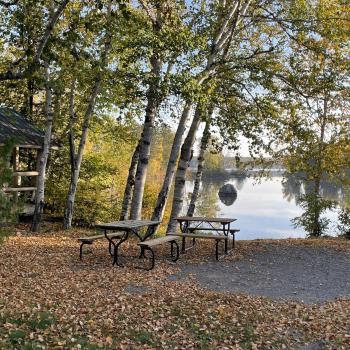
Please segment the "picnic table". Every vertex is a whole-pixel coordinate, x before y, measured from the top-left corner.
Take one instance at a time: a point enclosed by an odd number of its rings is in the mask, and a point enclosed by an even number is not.
[[[198,231],[199,230],[203,230],[216,232],[220,235],[222,233],[227,236],[230,230],[230,224],[238,219],[232,218],[228,218],[206,217],[199,217],[183,216],[176,218],[180,225],[180,229],[182,233]],[[217,228],[212,224],[218,223],[223,227]],[[209,225],[209,227],[202,227],[203,223]]]
[[[143,242],[153,235],[154,235],[156,228],[160,223],[160,221],[142,220],[125,220],[121,221],[117,221],[108,223],[102,223],[95,226],[104,230],[105,237],[109,242],[110,246],[114,246],[113,255],[113,265],[122,266],[118,261],[118,248],[128,239],[131,234],[136,236],[140,242]],[[112,239],[108,233],[108,231],[119,231],[124,232],[117,243]],[[143,228],[148,228],[148,227],[152,228],[143,236],[140,231]],[[143,257],[144,251],[141,246],[141,253],[140,257]]]
[[[230,224],[238,219],[232,218],[202,217],[181,216],[176,218],[180,226],[181,233],[167,233],[170,235],[182,237],[182,250],[183,254],[187,249],[190,249],[194,247],[196,238],[200,238],[209,239],[215,240],[216,244],[216,260],[219,260],[219,242],[224,241],[225,254],[228,254],[228,244],[229,234],[233,235],[232,236],[232,249],[234,246],[234,233],[240,230],[231,228]],[[192,238],[192,246],[186,249],[186,238]],[[209,231],[209,234],[201,234],[197,231]],[[220,227],[216,227],[215,224],[219,224]]]

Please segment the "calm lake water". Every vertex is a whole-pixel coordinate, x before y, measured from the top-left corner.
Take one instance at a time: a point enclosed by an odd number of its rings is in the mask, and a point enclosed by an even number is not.
[[[201,186],[201,195],[197,205],[195,215],[199,215],[223,217],[232,217],[237,218],[237,222],[233,226],[241,230],[236,239],[248,240],[255,239],[302,238],[306,237],[306,232],[299,228],[295,229],[291,223],[291,219],[302,214],[301,208],[297,206],[295,198],[301,187],[291,181],[284,181],[282,175],[276,175],[270,178],[263,178],[258,180],[253,177],[237,176],[231,175],[224,179],[220,179],[213,177],[204,179]],[[237,199],[233,202],[229,200],[224,200],[226,203],[221,200],[218,193],[220,188],[226,184],[231,184],[237,189]],[[329,235],[335,235],[335,228],[337,213],[329,210],[325,215],[332,221],[330,226]],[[187,181],[186,186],[187,195],[189,199],[194,185],[194,181]],[[326,197],[331,198],[337,193],[337,189],[327,189],[323,191],[327,193]]]

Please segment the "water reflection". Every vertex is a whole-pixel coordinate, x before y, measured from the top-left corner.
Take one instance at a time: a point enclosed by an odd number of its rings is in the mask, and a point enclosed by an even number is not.
[[[304,213],[298,204],[302,195],[312,191],[312,182],[306,181],[304,174],[296,174],[274,175],[267,178],[263,178],[258,181],[252,176],[229,174],[225,173],[214,176],[204,176],[201,187],[201,194],[196,209],[195,215],[208,216],[234,217],[238,219],[237,227],[241,229],[239,239],[305,237],[307,233],[301,228],[295,229],[290,220]],[[321,194],[328,199],[342,203],[348,199],[349,189],[323,179],[320,185]],[[219,189],[226,184],[232,184],[237,190],[237,198],[230,203],[219,197]],[[329,234],[334,234],[337,218],[337,214],[329,209],[324,215],[332,222]],[[193,181],[189,180],[186,184],[186,188],[189,198],[193,188]]]
[[[295,199],[296,204],[298,204],[301,197],[305,194],[307,195],[312,193],[315,189],[315,181],[308,181],[305,174],[301,173],[292,174],[288,173],[285,173],[282,179],[282,188],[283,194],[285,199],[289,201]],[[344,198],[346,198],[346,187],[340,184],[330,181],[326,178],[323,178],[320,182],[320,194],[323,198],[339,203],[341,206],[344,202]]]
[[[231,184],[226,184],[221,187],[220,188],[218,193],[220,201],[227,206],[230,206],[236,201],[237,197],[237,191],[233,185]]]

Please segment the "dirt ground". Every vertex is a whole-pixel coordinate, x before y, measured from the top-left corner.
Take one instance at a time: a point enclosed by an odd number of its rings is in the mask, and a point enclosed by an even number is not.
[[[125,268],[113,267],[105,241],[100,241],[87,248],[82,261],[79,260],[79,244],[76,238],[90,233],[76,230],[65,232],[48,227],[46,232],[34,236],[23,230],[0,245],[0,349],[44,349],[171,350],[244,350],[291,349],[295,350],[350,349],[350,304],[348,283],[350,242],[343,240],[298,240],[238,242],[235,253],[215,263],[213,242],[199,241],[195,248],[182,255],[176,264],[168,262],[169,246],[165,245],[156,249],[156,265],[152,272],[133,268],[148,263],[138,258],[139,250],[136,240],[127,241],[121,252]]]
[[[208,262],[200,264],[181,264],[181,272],[177,276],[180,280],[191,274],[198,280],[201,286],[211,290],[235,293],[246,293],[257,296],[265,296],[272,299],[289,300],[297,300],[308,304],[317,303],[341,297],[350,297],[350,253],[332,248],[295,245],[284,246],[271,243],[262,251],[253,251],[239,261],[223,262]],[[176,278],[175,275],[169,278]]]

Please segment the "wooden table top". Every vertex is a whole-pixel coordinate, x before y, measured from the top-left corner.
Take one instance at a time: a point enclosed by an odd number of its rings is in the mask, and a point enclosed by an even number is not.
[[[227,218],[209,217],[197,217],[183,216],[181,217],[177,217],[176,220],[180,222],[188,221],[197,222],[207,222],[220,223],[225,224],[233,222],[237,220],[236,218]]]
[[[125,220],[121,221],[117,221],[108,223],[104,223],[96,225],[96,227],[104,229],[114,229],[129,230],[143,227],[148,226],[153,226],[157,225],[161,223],[161,221],[141,220]]]

